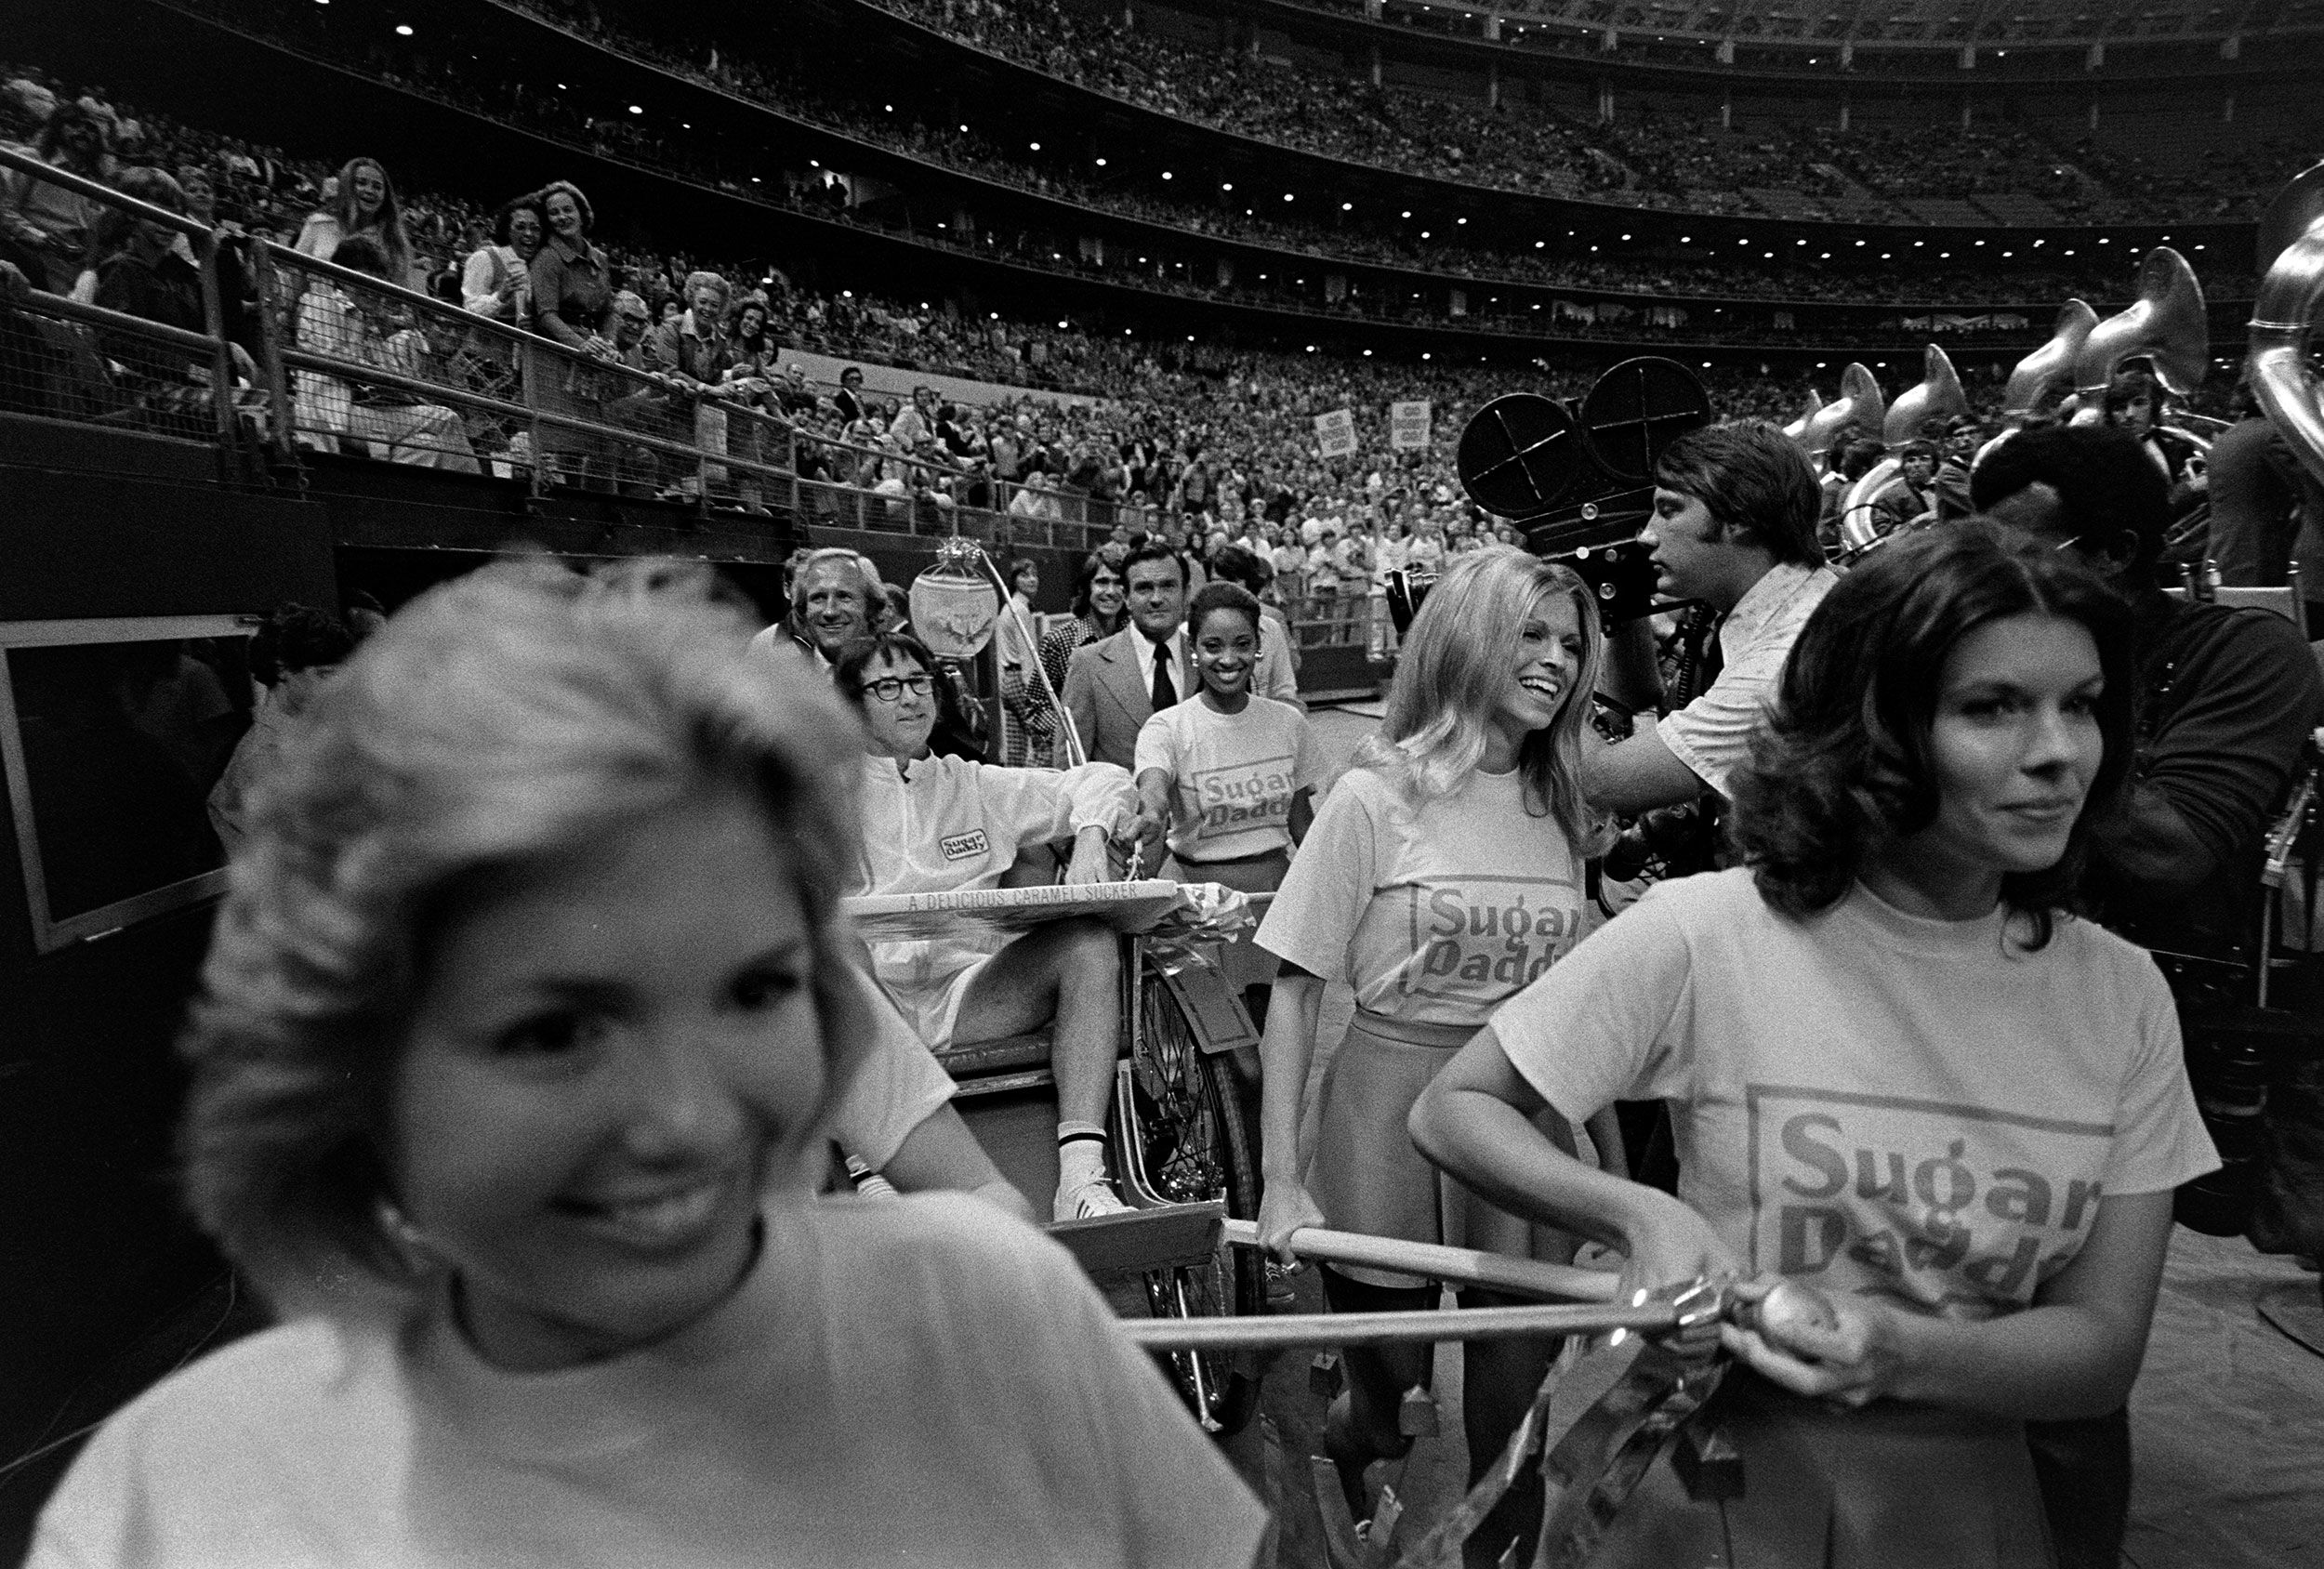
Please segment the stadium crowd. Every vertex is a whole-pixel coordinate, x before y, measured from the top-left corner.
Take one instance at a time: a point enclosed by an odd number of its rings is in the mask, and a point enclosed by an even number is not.
[[[880,527],[957,507],[990,510],[1032,530],[1056,522],[1127,538],[1152,527],[1206,556],[1239,542],[1308,593],[1376,578],[1404,539],[1429,538],[1446,549],[1490,539],[1493,524],[1460,496],[1451,448],[1470,413],[1513,386],[1559,397],[1580,394],[1591,373],[1538,360],[1525,371],[1249,349],[962,314],[958,308],[802,287],[772,262],[592,243],[604,274],[587,320],[561,321],[572,343],[640,371],[679,377],[687,399],[761,409],[798,433],[790,457],[825,511],[846,506]],[[383,165],[359,156],[338,168],[109,103],[103,88],[70,88],[29,68],[0,66],[0,137],[59,158],[55,125],[70,120],[95,127],[88,170],[154,199],[225,221],[229,230],[328,258],[366,228],[380,255],[352,264],[507,323],[547,331],[543,257],[555,252],[550,190],[514,197],[490,213],[477,198],[399,191]],[[0,192],[0,241],[46,287],[86,290],[108,265],[90,231],[65,233],[32,255],[21,244],[46,185],[13,177]],[[978,402],[921,391],[907,403],[865,392],[859,376],[819,385],[790,352],[803,349],[1025,389]],[[390,456],[521,466],[533,460],[511,431],[473,416],[456,434],[439,408],[434,437],[376,442]],[[1704,371],[1722,413],[1790,417],[1805,401],[1804,387],[1769,375]],[[419,370],[447,385],[491,390],[479,377],[523,374],[439,336]],[[1424,400],[1433,415],[1427,446],[1398,452],[1386,440],[1389,403]],[[1352,410],[1357,456],[1328,461],[1317,455],[1315,416]],[[312,430],[352,435],[345,411],[301,409]],[[347,182],[372,182],[373,217],[358,218]],[[585,481],[587,464],[550,453],[565,477]],[[849,491],[889,497],[878,505],[833,499]],[[1094,395],[1095,402],[1043,396],[1061,388]],[[323,332],[302,309],[300,331]]]
[[[995,0],[872,0],[899,15],[1045,73],[1156,111],[1261,138],[1427,177],[1507,189],[1684,209],[1900,219],[1894,200],[2008,193],[2036,197],[2072,221],[2147,221],[2159,217],[2225,218],[2254,216],[2296,152],[2288,138],[2244,139],[2234,166],[2172,174],[2131,154],[2106,152],[2087,138],[2062,148],[2022,127],[1970,127],[1935,138],[1904,127],[1833,129],[1772,124],[1736,133],[1680,118],[1637,113],[1604,124],[1586,124],[1541,105],[1500,112],[1414,91],[1326,75],[1251,52],[1189,46],[1129,26],[1065,10],[1037,20]],[[1744,186],[1808,201],[1868,200],[1875,211],[1802,212]]]
[[[674,19],[658,11],[625,12],[617,22],[603,6],[574,0],[505,0],[508,4],[627,56],[842,134],[1011,186],[1172,229],[1297,250],[1319,262],[1337,259],[1393,264],[1465,279],[1620,290],[1646,302],[1684,291],[1710,297],[1877,301],[1899,297],[1896,274],[1843,256],[1743,269],[1664,252],[1615,261],[1546,244],[1507,250],[1417,227],[1394,232],[1368,214],[1334,222],[1262,213],[1245,193],[1224,189],[1207,203],[1127,189],[1121,182],[1083,177],[1056,163],[1037,164],[972,127],[932,118],[909,102],[867,103],[826,87],[781,63],[687,28],[673,37]],[[2000,276],[1963,269],[1915,268],[1906,287],[1916,300],[2046,301],[2073,295],[2110,296],[2122,290],[2122,279],[2094,257],[2072,266],[2054,256]],[[1703,170],[1704,182],[1751,183],[1745,169]],[[1983,167],[1989,138],[1971,137],[1975,161]],[[2278,177],[2288,148],[2254,179]],[[2243,281],[2221,277],[2214,286],[2234,297]],[[1763,152],[1778,165],[1789,158],[1771,142]],[[1702,211],[1726,211],[1707,190]]]
[[[623,51],[841,133],[1081,204],[1163,225],[1175,232],[1131,244],[1088,237],[1069,213],[1049,225],[1002,223],[960,230],[918,209],[956,212],[957,201],[860,203],[834,174],[770,170],[758,142],[588,110],[517,74],[495,80],[474,62],[396,51],[367,34],[343,41],[314,10],[280,0],[195,0],[236,26],[266,28],[276,41],[471,112],[482,112],[592,152],[736,197],[786,207],[915,243],[1169,294],[1306,312],[1322,318],[1422,322],[1489,321],[1497,329],[1552,338],[1785,344],[1802,340],[1795,318],[1761,312],[1750,318],[1660,297],[1687,289],[1730,299],[1878,301],[1897,292],[1894,273],[1867,270],[1889,256],[1867,251],[1865,268],[1818,266],[1832,255],[1779,261],[1771,252],[1744,268],[1691,259],[1683,250],[1615,261],[1590,242],[1510,253],[1467,250],[1423,229],[1408,238],[1357,226],[1283,226],[1221,204],[1216,209],[1157,201],[1006,160],[973,132],[899,121],[892,102],[877,111],[800,87],[791,99],[782,78],[708,45],[689,56],[607,25],[601,11],[526,7]],[[1996,283],[1989,274],[1914,268],[1913,295],[1955,302],[1938,329],[1965,343],[2021,330],[2014,321],[1988,322],[1992,295],[2054,300],[2077,293],[2106,299],[2127,293],[2126,281],[2095,256],[2068,264],[2062,255]],[[1287,277],[1183,248],[1181,234],[1210,234],[1297,248]],[[1414,292],[1393,281],[1302,276],[1302,258],[1323,268],[1339,259],[1426,268],[1442,282]],[[1501,282],[1618,290],[1633,298],[1542,302],[1479,293]],[[2245,280],[2214,275],[2212,291],[2235,297]],[[1881,326],[1913,333],[1901,311]]]

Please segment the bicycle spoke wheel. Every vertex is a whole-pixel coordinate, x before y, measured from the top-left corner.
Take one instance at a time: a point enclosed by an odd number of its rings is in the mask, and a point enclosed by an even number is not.
[[[1252,1147],[1225,1058],[1203,1052],[1195,1028],[1169,979],[1155,974],[1141,990],[1141,1034],[1131,1071],[1146,1174],[1157,1195],[1174,1204],[1222,1200],[1230,1215],[1248,1220],[1256,1215],[1258,1182]],[[1258,1254],[1221,1244],[1207,1265],[1150,1272],[1145,1278],[1149,1309],[1155,1316],[1194,1317],[1257,1314],[1264,1305],[1264,1265]],[[1176,1352],[1160,1359],[1190,1407],[1208,1431],[1232,1433],[1247,1422],[1256,1406],[1257,1380],[1244,1360],[1232,1354]]]

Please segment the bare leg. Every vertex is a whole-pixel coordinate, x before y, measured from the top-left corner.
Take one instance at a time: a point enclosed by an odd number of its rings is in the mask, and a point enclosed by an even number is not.
[[[1061,1121],[1105,1125],[1120,1044],[1118,940],[1110,929],[1091,920],[1070,920],[1043,927],[1009,944],[972,982],[955,1025],[954,1037],[963,1041],[997,1039],[1052,1025],[1051,1070],[1055,1076]]]
[[[1086,920],[1057,923],[1012,943],[972,981],[955,1030],[957,1038],[973,1040],[1019,1034],[1051,1022],[1050,1064],[1057,1092],[1059,1182],[1051,1212],[1058,1220],[1097,1218],[1127,1208],[1111,1185],[1105,1161],[1108,1108],[1119,1048],[1117,938],[1104,926]]]

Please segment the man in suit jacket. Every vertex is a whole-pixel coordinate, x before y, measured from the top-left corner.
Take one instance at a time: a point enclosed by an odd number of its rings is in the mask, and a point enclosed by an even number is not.
[[[1182,625],[1188,578],[1184,560],[1168,546],[1154,542],[1129,552],[1122,566],[1130,624],[1119,632],[1074,652],[1062,697],[1089,759],[1133,769],[1137,736],[1160,696],[1168,706],[1192,694],[1196,688]]]
[[[1193,696],[1199,683],[1192,669],[1182,621],[1188,594],[1186,562],[1166,544],[1153,543],[1129,553],[1123,566],[1130,624],[1114,636],[1082,647],[1074,653],[1062,696],[1089,759],[1133,769],[1137,734],[1155,710],[1156,648],[1163,648],[1172,704]],[[1301,706],[1287,644],[1287,627],[1277,625],[1261,627],[1261,652],[1252,688],[1259,694]]]

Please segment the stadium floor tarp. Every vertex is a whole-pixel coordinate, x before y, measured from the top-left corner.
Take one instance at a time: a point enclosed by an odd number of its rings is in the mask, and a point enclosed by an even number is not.
[[[2277,1569],[2324,1565],[2324,1361],[2262,1319],[2254,1307],[2262,1294],[2291,1282],[2315,1292],[2318,1278],[2291,1259],[2259,1255],[2243,1240],[2213,1238],[2182,1230],[2174,1232],[2145,1369],[2132,1399],[2135,1480],[2126,1562],[2139,1569]]]

